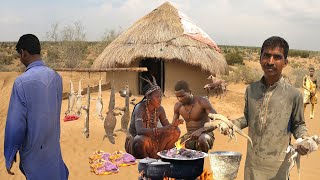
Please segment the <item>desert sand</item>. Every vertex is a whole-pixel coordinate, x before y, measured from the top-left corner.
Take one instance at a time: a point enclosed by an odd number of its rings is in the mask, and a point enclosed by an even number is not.
[[[103,121],[99,120],[95,110],[95,101],[91,101],[90,132],[90,137],[87,139],[81,134],[84,127],[84,116],[80,117],[77,121],[63,122],[64,113],[67,108],[67,100],[63,100],[61,116],[61,145],[63,158],[70,171],[69,179],[72,180],[93,180],[97,179],[134,180],[138,179],[138,165],[127,167],[120,167],[119,173],[111,175],[103,175],[99,176],[92,173],[89,168],[88,158],[95,150],[102,150],[110,153],[119,150],[124,151],[124,146],[125,134],[117,131],[116,144],[111,144],[106,138],[103,142],[102,138],[104,134]],[[6,180],[13,179],[25,179],[18,167],[18,163],[14,164],[12,170],[15,174],[14,176],[8,175],[5,169],[5,161],[3,155],[4,131],[7,112],[13,81],[21,73],[12,72],[0,72],[0,155],[0,179]],[[232,84],[228,86],[228,92],[226,96],[221,99],[213,97],[208,98],[218,113],[235,118],[242,116],[244,104],[244,93],[246,85],[242,84]],[[237,179],[241,180],[244,176],[244,164],[245,160],[247,143],[246,139],[238,136],[238,141],[232,140],[229,142],[228,138],[215,132],[216,140],[213,147],[210,151],[235,151],[243,153]],[[315,180],[319,179],[320,173],[319,168],[320,156],[320,152],[318,151],[306,156],[302,157],[301,179]],[[319,103],[316,107],[315,119],[309,120],[309,107],[307,108],[306,121],[310,135],[319,134],[320,122]],[[163,98],[162,103],[167,115],[168,119],[171,120],[173,116],[173,108],[176,98],[168,96]],[[63,76],[64,84],[64,92],[69,91],[69,86],[68,82],[70,78],[70,74],[66,73],[59,73]],[[106,112],[108,105],[110,91],[103,91],[104,113]],[[124,100],[117,92],[116,97],[116,106],[124,106]],[[91,76],[90,85],[97,85],[99,76]],[[77,81],[80,75],[73,74],[72,78],[74,83],[75,90],[77,90]],[[291,179],[298,179],[296,168],[291,171]],[[204,167],[210,171],[210,166],[209,159],[207,156]],[[183,124],[180,128],[183,134],[187,131]],[[118,121],[116,129],[120,128],[120,116],[117,116]],[[85,87],[89,81],[84,81],[82,87]],[[90,97],[96,97],[98,93],[92,93]],[[138,101],[143,97],[137,96]],[[85,103],[85,97],[82,102]],[[130,106],[131,110],[134,106]]]

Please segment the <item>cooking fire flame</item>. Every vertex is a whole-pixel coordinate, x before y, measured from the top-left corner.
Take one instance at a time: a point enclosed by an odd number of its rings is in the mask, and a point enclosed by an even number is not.
[[[181,144],[181,139],[179,139],[175,144],[175,146],[177,150],[177,155],[179,151],[179,150],[183,148],[185,148],[185,143]]]

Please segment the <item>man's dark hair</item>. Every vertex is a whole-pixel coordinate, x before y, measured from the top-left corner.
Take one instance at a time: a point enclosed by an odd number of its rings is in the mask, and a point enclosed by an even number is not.
[[[179,80],[181,81],[176,82],[175,87],[175,91],[178,91],[183,90],[187,92],[191,92],[190,87],[189,89],[189,85],[186,81],[182,80]]]
[[[289,46],[287,42],[282,38],[277,36],[273,36],[269,38],[264,41],[262,46],[261,50],[260,54],[261,52],[260,58],[265,49],[273,49],[277,47],[282,48],[283,48],[284,54],[284,58],[287,59],[287,57],[289,50]]]
[[[25,50],[26,51],[30,54],[32,55],[36,54],[40,54],[41,48],[39,40],[35,35],[31,34],[26,34],[20,37],[18,42],[16,46],[16,51],[19,53],[21,53],[21,50]]]

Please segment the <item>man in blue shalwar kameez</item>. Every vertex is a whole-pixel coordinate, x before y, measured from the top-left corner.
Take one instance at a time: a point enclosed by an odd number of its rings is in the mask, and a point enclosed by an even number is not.
[[[25,72],[15,80],[12,91],[8,112],[5,131],[4,153],[7,172],[12,175],[15,174],[10,171],[18,151],[20,155],[20,164],[19,168],[28,180],[63,180],[68,179],[69,172],[62,158],[60,143],[60,117],[62,97],[62,80],[60,75],[53,70],[49,68],[42,62],[40,54],[41,49],[39,41],[37,37],[31,34],[21,36],[16,46],[16,49],[20,56],[20,60],[26,67]]]

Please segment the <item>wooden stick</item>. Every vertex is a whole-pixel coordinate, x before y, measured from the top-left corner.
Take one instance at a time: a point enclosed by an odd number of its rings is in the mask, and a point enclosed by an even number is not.
[[[67,71],[84,72],[112,72],[117,71],[134,72],[144,72],[149,70],[145,67],[132,67],[130,68],[107,68],[99,69],[83,68],[56,68],[53,70],[58,71]]]

